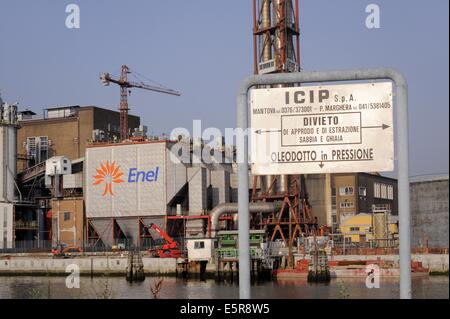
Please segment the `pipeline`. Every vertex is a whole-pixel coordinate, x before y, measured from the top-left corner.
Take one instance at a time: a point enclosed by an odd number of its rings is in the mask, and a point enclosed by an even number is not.
[[[213,208],[210,212],[211,220],[211,236],[214,237],[219,228],[219,220],[220,216],[226,213],[236,214],[238,211],[238,203],[222,203]],[[273,212],[280,209],[282,205],[282,202],[259,202],[257,203],[249,203],[249,212],[264,212],[266,213]]]

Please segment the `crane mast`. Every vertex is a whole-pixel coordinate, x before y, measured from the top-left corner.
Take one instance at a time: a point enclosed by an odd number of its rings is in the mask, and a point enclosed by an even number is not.
[[[109,86],[110,82],[116,84],[120,86],[120,104],[119,108],[120,114],[120,140],[123,141],[128,139],[128,110],[129,112],[128,99],[129,89],[134,88],[138,88],[147,90],[171,95],[180,96],[181,94],[177,91],[160,86],[146,85],[148,84],[133,82],[128,80],[128,74],[131,74],[129,67],[124,64],[121,68],[121,74],[118,80],[113,77],[111,77],[109,73],[103,73],[100,77],[101,81],[105,86]]]
[[[128,82],[127,76],[129,72],[129,68],[124,64],[121,71],[120,82],[123,83],[120,87],[121,94],[120,99],[120,105],[119,109],[120,113],[120,137],[121,141],[122,141],[128,138],[128,113],[129,109],[128,104],[128,94],[127,89],[128,89],[126,85],[123,85]]]

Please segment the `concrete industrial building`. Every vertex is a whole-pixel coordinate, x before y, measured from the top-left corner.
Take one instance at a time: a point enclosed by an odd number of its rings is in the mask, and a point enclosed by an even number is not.
[[[219,204],[230,202],[230,176],[231,164],[191,164],[191,160],[184,163],[179,161],[180,157],[171,151],[176,141],[162,140],[133,143],[127,142],[112,144],[92,144],[87,147],[85,163],[85,189],[84,194],[86,206],[87,230],[87,239],[90,245],[98,244],[108,247],[123,243],[130,243],[136,246],[149,246],[159,236],[147,226],[154,223],[174,236],[181,237],[205,237],[208,226],[205,222],[208,217],[208,211]]]
[[[411,221],[412,231],[411,237],[412,241],[412,247],[427,248],[449,248],[449,176],[448,175],[430,176],[422,176],[411,179],[410,186],[410,196],[412,223]]]
[[[390,242],[395,242],[398,236],[398,226],[397,219],[388,214],[387,217],[380,233],[384,233],[382,238],[377,242],[376,221],[374,214],[361,213],[347,219],[339,225],[339,229],[346,243],[355,243],[362,244],[366,242],[373,242],[373,247],[382,246],[379,244],[385,244],[385,246],[390,246]]]
[[[84,220],[85,222],[84,213],[84,203],[83,198],[77,197],[72,198],[52,199],[51,206],[52,227],[54,236],[54,242],[58,242],[65,243],[71,246],[80,247],[84,247]]]
[[[364,173],[354,173],[350,174],[331,174],[331,195],[332,219],[334,227],[336,227],[347,219],[361,213],[372,213],[374,207],[388,210],[393,215],[398,215],[397,190],[397,180],[376,174]]]
[[[117,140],[120,134],[120,116],[119,112],[93,106],[64,106],[45,109],[43,117],[39,118],[34,117],[29,111],[21,112],[17,141],[17,149],[21,159],[18,163],[18,171],[20,172],[53,156],[62,155],[66,156],[72,160],[84,157],[86,145],[96,139],[111,141]],[[140,118],[136,116],[130,115],[128,117],[129,127],[133,130],[140,127]]]
[[[59,213],[64,215],[64,211],[52,211],[52,204],[59,203],[60,199],[74,198],[77,203],[83,192],[83,160],[87,143],[94,141],[116,141],[119,134],[119,128],[120,116],[118,112],[91,106],[84,107],[76,106],[45,108],[43,117],[38,118],[34,112],[27,110],[17,114],[17,136],[14,146],[17,150],[8,154],[16,154],[14,168],[18,170],[17,181],[18,199],[11,210],[12,212],[12,226],[8,227],[8,238],[9,246],[34,248],[43,246],[50,247],[52,240],[57,241],[60,236],[64,237],[64,232],[57,232],[72,221],[62,219],[66,225],[60,224]],[[84,207],[79,205],[81,213],[77,211],[72,215],[66,213],[64,217],[80,215],[76,223],[77,227],[77,239],[84,241],[84,228],[79,229],[79,221],[84,225]],[[140,117],[129,115],[130,128],[139,129]],[[68,170],[55,172],[55,164],[64,161],[68,164],[61,165],[61,171],[63,166]]]
[[[377,208],[383,208],[389,211],[393,216],[398,215],[397,190],[397,180],[376,174],[364,173],[342,173],[338,174],[309,174],[305,176],[309,199],[314,215],[318,218],[319,224],[328,226],[336,231],[345,220],[358,214],[372,214],[374,205]]]

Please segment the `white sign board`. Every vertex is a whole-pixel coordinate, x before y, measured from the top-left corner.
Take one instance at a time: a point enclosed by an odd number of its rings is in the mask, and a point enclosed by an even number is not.
[[[257,89],[251,90],[251,151],[252,175],[300,174],[352,172],[369,172],[392,171],[394,167],[392,82],[336,85]]]

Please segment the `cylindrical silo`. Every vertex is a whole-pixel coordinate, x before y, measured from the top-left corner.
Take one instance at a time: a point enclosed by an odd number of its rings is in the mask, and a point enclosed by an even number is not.
[[[6,125],[2,124],[0,124],[0,198],[0,202],[6,202],[7,200],[7,185],[6,187],[7,181],[7,147],[6,149],[7,143],[7,129]],[[1,123],[2,120],[0,118],[0,123]]]
[[[16,176],[17,141],[17,106],[13,105],[3,104],[0,125],[0,201],[5,202],[12,202],[16,200],[15,178]]]

